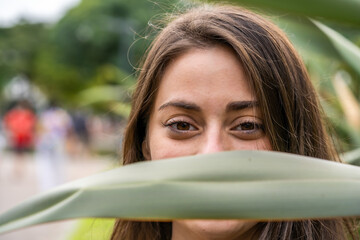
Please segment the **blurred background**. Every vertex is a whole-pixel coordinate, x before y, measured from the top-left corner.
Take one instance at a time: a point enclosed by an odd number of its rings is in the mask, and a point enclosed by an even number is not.
[[[0,212],[4,211],[32,195],[49,189],[59,184],[111,168],[118,165],[123,128],[130,110],[130,97],[135,83],[137,67],[153,37],[163,24],[161,20],[167,15],[193,5],[189,0],[150,0],[18,0],[14,1],[0,0],[0,203]],[[326,2],[305,0],[300,2],[280,0],[270,2],[263,0],[231,0],[236,4],[243,5],[268,16],[286,32],[304,60],[321,99],[324,110],[329,122],[329,133],[333,135],[337,146],[346,161],[357,164],[360,158],[360,21],[359,13],[360,5],[358,1],[342,3],[331,0]],[[29,228],[1,236],[0,239],[48,239],[51,233],[51,239],[107,239],[111,231],[112,220],[90,220],[70,221]]]

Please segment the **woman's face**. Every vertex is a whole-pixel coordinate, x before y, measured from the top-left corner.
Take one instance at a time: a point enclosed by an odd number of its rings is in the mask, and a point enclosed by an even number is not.
[[[148,125],[147,137],[142,146],[145,158],[153,160],[189,155],[202,154],[233,150],[271,150],[269,139],[264,132],[263,122],[257,100],[249,86],[249,81],[242,68],[241,63],[231,49],[223,46],[216,46],[208,49],[193,49],[180,56],[170,63],[162,77]],[[242,234],[256,223],[234,220],[223,221],[195,220],[173,221],[173,239],[182,239],[178,236],[198,237],[202,235],[226,239],[227,235],[235,237]]]

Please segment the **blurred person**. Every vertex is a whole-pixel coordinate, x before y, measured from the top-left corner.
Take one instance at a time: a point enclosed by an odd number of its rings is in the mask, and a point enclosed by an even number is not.
[[[32,150],[34,145],[35,128],[36,122],[36,116],[34,112],[31,108],[29,102],[25,100],[22,100],[15,103],[14,107],[11,108],[5,115],[3,121],[4,128],[8,145],[15,155],[15,171],[17,175],[20,175],[22,171],[23,159],[23,154]]]
[[[4,135],[3,128],[1,121],[0,122],[0,170],[4,168],[2,168],[3,154],[4,149],[5,151],[6,145],[6,139]],[[1,117],[0,115],[0,119],[2,119]]]
[[[72,152],[76,155],[82,157],[87,157],[90,155],[91,151],[90,141],[91,141],[90,137],[89,126],[88,115],[83,111],[79,110],[75,110],[70,114],[72,122],[73,128],[72,134],[73,138],[73,146],[69,146],[72,148]]]
[[[142,161],[167,161],[161,159],[233,150],[262,150],[286,152],[335,161],[341,161],[326,130],[318,97],[303,63],[293,46],[281,30],[265,18],[240,7],[216,5],[202,5],[174,18],[159,34],[149,48],[139,73],[137,86],[133,94],[132,107],[124,137],[122,157],[124,165]],[[266,219],[259,221],[244,219],[215,220],[201,219],[176,219],[172,221],[139,221],[128,219],[118,219],[115,226],[111,240],[182,240],[228,240],[232,239],[253,240],[290,240],[294,239],[311,240],[334,240],[359,239],[357,231],[351,219],[343,218],[333,219],[304,219],[296,221],[270,221]]]
[[[69,114],[63,109],[58,107],[56,103],[52,101],[49,105],[49,107],[40,114],[37,129],[36,152],[36,159],[39,183],[40,190],[46,190],[59,184],[65,181],[64,171],[66,159],[66,144],[67,138],[72,126]]]
[[[6,139],[4,135],[3,128],[2,124],[0,122],[0,161],[1,159],[1,154],[6,147]],[[0,118],[1,120],[1,116]]]

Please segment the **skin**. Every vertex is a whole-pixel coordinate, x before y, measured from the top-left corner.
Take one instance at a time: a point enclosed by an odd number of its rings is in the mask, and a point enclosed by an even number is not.
[[[258,109],[256,99],[249,85],[249,81],[243,70],[241,63],[231,49],[223,46],[216,46],[206,49],[192,49],[173,60],[167,68],[161,80],[148,125],[147,136],[142,146],[145,159],[154,160],[189,155],[202,154],[233,150],[271,150],[270,142],[263,130],[262,116]],[[252,239],[254,222],[239,220],[178,220],[173,222],[173,231],[172,240],[189,239],[197,240],[208,239]]]

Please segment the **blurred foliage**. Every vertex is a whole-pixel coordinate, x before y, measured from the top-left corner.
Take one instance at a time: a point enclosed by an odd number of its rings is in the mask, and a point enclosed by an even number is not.
[[[24,74],[31,78],[35,76],[34,68],[34,64],[37,54],[42,47],[42,44],[45,40],[47,36],[45,27],[41,24],[30,24],[25,21],[21,21],[19,24],[11,28],[0,28],[0,90],[9,79],[20,73]]]
[[[335,0],[304,0],[300,1],[294,0],[276,0],[272,1],[264,0],[229,0],[232,2],[245,6],[264,10],[269,11],[274,11],[279,13],[283,13],[300,16],[305,16],[318,18],[330,20],[336,22],[353,26],[360,26],[359,10],[360,6],[360,1],[356,0],[347,0],[343,1]]]
[[[147,31],[148,22],[159,13],[165,13],[164,9],[171,4],[165,0],[155,2],[139,0],[83,0],[80,4],[69,11],[59,22],[52,26],[22,22],[12,28],[0,28],[0,89],[13,77],[20,74],[26,75],[29,79],[43,90],[46,95],[68,106],[73,106],[79,104],[77,96],[81,91],[87,88],[102,85],[106,86],[117,85],[121,87],[126,91],[134,84],[134,68],[140,60],[150,41],[146,40],[145,35]]]

